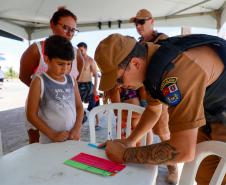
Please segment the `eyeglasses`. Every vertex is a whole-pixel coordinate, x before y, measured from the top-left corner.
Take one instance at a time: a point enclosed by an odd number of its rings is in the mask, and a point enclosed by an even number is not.
[[[128,67],[130,62],[132,58],[129,58],[128,62],[127,63],[121,76],[120,77],[116,79],[116,83],[119,85],[122,85],[124,82],[123,78],[124,78],[125,71],[127,70],[127,66]]]
[[[75,28],[71,28],[70,26],[60,23],[57,24],[60,25],[61,25],[65,33],[71,33],[73,35],[77,34],[79,31],[79,30]]]
[[[152,18],[148,18],[146,19],[136,19],[134,22],[136,26],[140,25],[144,25],[147,20],[151,19]]]

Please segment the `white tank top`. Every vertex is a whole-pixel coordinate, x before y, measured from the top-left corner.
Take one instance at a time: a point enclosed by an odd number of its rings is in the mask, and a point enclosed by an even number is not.
[[[39,75],[43,73],[44,72],[46,72],[48,67],[44,60],[44,48],[41,44],[44,42],[40,43],[42,42],[37,42],[36,45],[37,45],[40,56],[39,64],[34,74],[39,74]],[[74,48],[75,59],[73,60],[72,65],[71,71],[70,74],[74,79],[76,79],[78,75],[77,64],[77,57],[76,59],[77,53],[77,48]]]
[[[40,56],[39,64],[36,70],[35,69],[35,73],[32,76],[32,80],[36,74],[38,75],[42,74],[42,73],[47,71],[48,67],[44,60],[44,47],[42,43],[45,43],[43,42],[36,42],[36,46],[37,45]],[[72,66],[70,74],[73,78],[74,79],[76,79],[78,75],[77,64],[77,57],[76,59],[77,53],[77,48],[74,48],[75,58],[72,63]],[[27,129],[27,130],[32,129],[37,129],[27,120],[26,113],[27,105],[27,101],[26,99],[25,108],[25,125]]]
[[[44,60],[44,47],[41,46],[41,42],[37,42],[36,45],[37,45],[40,56],[39,64],[35,72],[35,74],[40,74],[38,75],[42,74],[42,73],[47,71],[48,67]],[[44,43],[43,41],[42,43]]]
[[[74,82],[73,78],[69,75],[65,75],[65,79],[64,82],[60,82],[53,79],[48,75],[48,74],[44,73],[42,75],[38,75],[41,81],[41,94],[39,108],[39,115],[42,120],[45,121],[48,126],[49,127],[58,132],[63,131],[70,131],[73,127],[76,121],[76,111],[74,91]],[[48,143],[52,142],[46,135],[40,132],[40,143]]]

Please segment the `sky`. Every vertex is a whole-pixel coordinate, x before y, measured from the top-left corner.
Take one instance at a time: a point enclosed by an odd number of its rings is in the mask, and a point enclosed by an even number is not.
[[[27,41],[23,41],[23,42],[5,38],[4,37],[0,37],[0,57],[4,57],[6,59],[4,60],[0,60],[0,67],[1,65],[3,71],[7,71],[8,68],[11,67],[17,72],[19,72],[20,56],[21,58],[21,56],[28,46],[28,42]],[[94,57],[95,50],[100,41],[107,37],[109,35],[113,33],[120,33],[124,35],[129,35],[134,37],[138,40],[139,36],[137,33],[135,28],[129,28],[127,29],[105,30],[96,31],[82,32],[78,33],[72,40],[72,43],[75,47],[79,42],[83,42],[87,43],[88,47],[88,54],[92,57]],[[180,35],[180,27],[157,27],[155,29],[159,31],[157,32],[161,32],[165,33],[170,36]],[[193,28],[191,29],[192,33],[201,33],[213,35],[217,35],[217,30],[213,29]]]

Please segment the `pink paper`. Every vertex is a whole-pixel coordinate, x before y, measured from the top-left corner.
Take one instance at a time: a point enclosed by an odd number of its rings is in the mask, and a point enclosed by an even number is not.
[[[91,166],[104,170],[114,173],[116,173],[120,171],[125,168],[125,165],[119,164],[106,159],[101,158],[99,157],[84,153],[81,153],[76,156],[72,158],[71,159],[71,160],[85,164]]]

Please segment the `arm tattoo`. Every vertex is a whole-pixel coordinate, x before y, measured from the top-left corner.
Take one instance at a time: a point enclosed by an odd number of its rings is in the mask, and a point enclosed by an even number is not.
[[[175,159],[175,158],[178,153],[174,147],[165,142],[161,142],[163,143],[159,143],[146,146],[130,148],[127,148],[125,152],[124,151],[123,160],[126,162],[142,163],[142,164],[146,163],[153,164],[161,164],[169,161]]]

